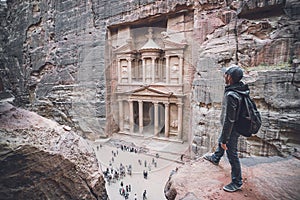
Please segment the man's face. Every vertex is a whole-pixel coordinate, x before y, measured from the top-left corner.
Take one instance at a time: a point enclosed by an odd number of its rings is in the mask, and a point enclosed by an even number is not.
[[[224,74],[225,83],[226,85],[230,85],[230,82],[231,76],[227,74]]]

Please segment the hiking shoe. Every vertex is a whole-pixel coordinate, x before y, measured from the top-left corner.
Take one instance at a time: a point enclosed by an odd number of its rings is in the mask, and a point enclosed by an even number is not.
[[[232,183],[229,184],[223,187],[223,191],[224,190],[228,192],[234,192],[241,189],[241,186],[237,186],[236,184]]]
[[[204,155],[203,157],[204,159],[209,161],[215,165],[218,165],[219,163],[220,162],[216,162],[211,155]]]

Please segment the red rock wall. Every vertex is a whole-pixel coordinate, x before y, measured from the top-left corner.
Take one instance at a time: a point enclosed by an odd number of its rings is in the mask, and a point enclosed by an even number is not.
[[[191,96],[189,109],[184,109],[187,114],[191,113],[191,121],[184,122],[191,128],[187,140],[192,144],[192,138],[200,136],[200,143],[196,142],[202,150],[201,153],[211,150],[216,141],[219,130],[218,118],[223,91],[223,79],[219,69],[232,63],[237,63],[245,69],[245,79],[250,85],[256,100],[260,105],[266,125],[262,129],[259,137],[265,139],[267,132],[277,133],[275,138],[266,142],[282,151],[283,146],[293,152],[294,144],[285,142],[291,140],[279,139],[284,135],[294,138],[299,129],[299,118],[297,114],[299,109],[299,77],[298,73],[299,55],[299,3],[295,1],[198,1],[187,0],[155,1],[92,1],[87,2],[75,1],[43,1],[31,3],[24,1],[8,1],[1,4],[1,34],[3,47],[1,49],[1,75],[4,87],[16,96],[15,104],[26,106],[46,117],[55,119],[61,124],[66,124],[82,131],[82,135],[92,139],[109,134],[119,129],[112,118],[111,107],[113,103],[109,75],[109,62],[106,50],[108,29],[130,23],[135,25],[146,26],[149,21],[170,16],[188,10],[192,11],[193,26],[187,28],[193,35],[189,40],[191,64],[194,68],[188,75],[194,81],[184,84],[192,90],[186,95]],[[282,123],[277,120],[276,114],[283,116]],[[258,150],[263,155],[274,154]],[[270,130],[268,122],[273,125]],[[299,144],[298,140],[292,142]],[[244,145],[247,153],[250,153]]]
[[[76,134],[68,127],[59,125],[55,122],[23,109],[17,108],[8,103],[1,103],[0,106],[0,139],[1,165],[0,178],[1,184],[0,195],[2,199],[108,199],[105,187],[105,182],[93,149],[89,143],[81,137]]]

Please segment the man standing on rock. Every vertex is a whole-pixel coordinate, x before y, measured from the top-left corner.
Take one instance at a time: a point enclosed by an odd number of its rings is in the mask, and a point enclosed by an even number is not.
[[[231,167],[231,183],[230,183],[222,188],[228,192],[234,192],[241,189],[242,184],[242,177],[240,161],[239,161],[237,149],[238,139],[240,134],[236,132],[235,128],[235,124],[238,119],[239,115],[239,109],[241,104],[242,98],[238,93],[249,93],[250,91],[248,85],[244,84],[241,80],[243,76],[243,72],[241,68],[235,65],[227,69],[224,75],[225,81],[225,92],[222,104],[221,122],[222,126],[222,130],[219,139],[218,143],[218,147],[215,152],[211,155],[205,155],[204,158],[209,161],[216,165],[218,165],[221,158],[224,154],[224,151],[226,151],[228,159],[230,163]]]

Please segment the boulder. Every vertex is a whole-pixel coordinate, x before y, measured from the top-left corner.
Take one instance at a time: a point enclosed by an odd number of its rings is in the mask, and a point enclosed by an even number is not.
[[[0,195],[2,199],[108,199],[105,187],[105,182],[93,149],[88,141],[79,136],[74,132],[65,126],[61,126],[56,122],[42,117],[32,112],[15,107],[8,103],[0,103],[0,152],[1,158],[0,163],[1,167],[0,176]]]

